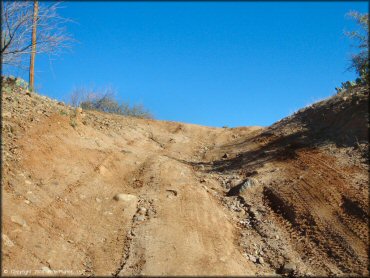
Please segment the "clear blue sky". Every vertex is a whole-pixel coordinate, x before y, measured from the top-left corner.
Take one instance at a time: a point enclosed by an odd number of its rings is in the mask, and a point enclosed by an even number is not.
[[[118,92],[117,99],[142,104],[152,111],[157,119],[199,124],[211,126],[234,126],[269,125],[308,104],[333,94],[340,82],[355,78],[355,73],[346,71],[349,64],[350,53],[356,51],[343,33],[345,29],[350,30],[357,26],[344,15],[351,10],[368,12],[366,2],[200,2],[86,2],[64,2],[60,14],[77,22],[68,25],[68,30],[79,42],[74,45],[72,51],[58,57],[38,56],[36,60],[36,87],[41,94],[62,100],[77,86],[114,86]]]

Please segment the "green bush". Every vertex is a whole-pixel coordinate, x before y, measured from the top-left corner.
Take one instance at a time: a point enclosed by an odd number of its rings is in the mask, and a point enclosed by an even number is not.
[[[15,91],[19,92],[23,91],[27,91],[29,86],[27,82],[21,78],[10,75],[11,76],[3,76],[1,77],[2,85],[2,90],[5,92],[9,93],[14,90]]]
[[[370,84],[370,79],[368,55],[369,47],[368,48],[369,29],[368,25],[369,23],[368,14],[361,14],[357,12],[353,11],[347,14],[347,15],[356,21],[359,26],[358,30],[344,33],[352,40],[357,42],[357,46],[359,50],[358,54],[353,54],[351,58],[351,64],[348,69],[354,69],[358,75],[358,78],[354,81],[350,81],[342,82],[340,87],[335,88],[338,93],[344,93],[350,89],[357,86],[362,86]]]
[[[359,78],[357,78],[356,81],[350,81],[342,82],[340,87],[336,87],[335,89],[337,92],[338,93],[343,93],[352,88],[358,85],[360,85],[362,84],[362,80]]]
[[[351,64],[349,69],[354,69],[359,76],[359,81],[355,82],[358,84],[361,83],[364,85],[369,84],[370,80],[369,65],[369,18],[367,13],[363,14],[353,11],[349,13],[348,12],[348,16],[355,20],[359,26],[358,30],[344,33],[353,41],[357,42],[356,46],[358,47],[359,51],[357,54],[353,54],[351,60]]]

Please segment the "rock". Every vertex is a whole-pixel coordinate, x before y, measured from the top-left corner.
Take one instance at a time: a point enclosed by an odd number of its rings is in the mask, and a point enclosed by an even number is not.
[[[23,201],[27,204],[30,204],[30,201],[29,200],[25,200]]]
[[[9,247],[13,247],[14,245],[14,244],[6,234],[2,234],[2,239],[5,245]]]
[[[264,262],[264,261],[263,257],[258,257],[258,262],[259,264],[263,264]]]
[[[148,210],[144,207],[140,207],[138,210],[138,213],[141,215],[145,215],[147,211]]]
[[[145,220],[145,216],[141,215],[136,215],[134,219],[136,221],[140,221],[138,222],[143,221]]]
[[[225,159],[229,157],[229,154],[226,153],[221,157]]]
[[[296,269],[296,265],[290,262],[286,263],[282,266],[281,271],[282,274],[289,274],[293,273]]]
[[[250,258],[248,259],[254,263],[258,262],[257,261],[257,258],[255,256],[251,255],[247,256]]]
[[[44,265],[41,269],[44,273],[48,273],[49,274],[53,273],[53,272],[49,267],[45,266]]]
[[[96,197],[96,200],[95,198],[96,202],[101,203],[102,200],[100,198]]]
[[[236,196],[243,192],[247,189],[253,186],[254,186],[258,185],[258,181],[254,178],[247,178],[244,182],[232,188],[228,191],[227,196]]]
[[[138,198],[134,195],[128,194],[119,193],[121,194],[117,194],[114,196],[114,200],[118,201],[129,202],[136,200]]]
[[[244,190],[248,188],[249,187],[250,187],[254,186],[258,184],[258,181],[256,179],[252,178],[247,178],[243,184],[242,188],[244,188]]]
[[[19,216],[17,215],[13,215],[15,216],[11,216],[11,220],[12,222],[17,224],[23,227],[27,227],[27,224],[25,220]]]

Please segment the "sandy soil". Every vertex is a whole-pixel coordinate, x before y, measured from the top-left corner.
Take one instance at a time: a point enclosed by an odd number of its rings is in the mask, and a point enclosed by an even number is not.
[[[171,122],[138,119],[87,111],[77,111],[65,105],[37,95],[30,96],[18,92],[2,93],[2,150],[3,154],[2,171],[2,267],[3,275],[90,275],[108,276],[145,275],[341,275],[345,274],[368,275],[368,172],[366,131],[368,118],[356,122],[353,129],[333,138],[322,131],[334,126],[333,121],[315,131],[305,121],[318,111],[326,118],[322,111],[337,119],[343,113],[362,110],[369,96],[350,95],[348,100],[336,99],[309,108],[270,127],[214,128]],[[325,108],[339,106],[338,110]]]

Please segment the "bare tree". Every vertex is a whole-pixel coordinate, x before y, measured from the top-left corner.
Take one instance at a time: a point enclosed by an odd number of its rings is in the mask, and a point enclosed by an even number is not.
[[[61,2],[56,3],[44,2],[39,3],[37,17],[34,25],[34,1],[1,1],[1,25],[2,29],[1,48],[1,60],[4,65],[10,65],[20,67],[24,67],[23,63],[34,50],[35,55],[39,53],[59,54],[62,49],[69,47],[69,43],[73,39],[66,33],[65,24],[71,20],[60,17],[57,12]],[[37,25],[37,33],[35,32],[35,41],[32,43],[32,28]]]

